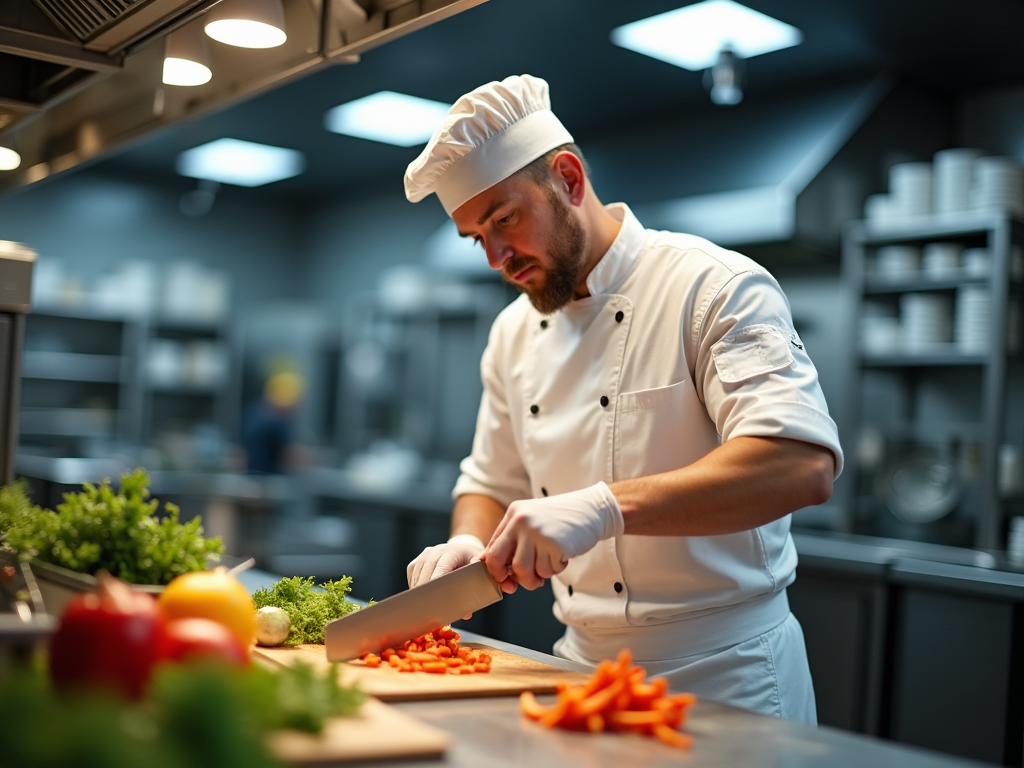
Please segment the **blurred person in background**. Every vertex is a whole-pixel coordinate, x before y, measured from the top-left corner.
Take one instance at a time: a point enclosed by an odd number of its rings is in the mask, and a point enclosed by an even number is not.
[[[247,407],[242,418],[242,443],[245,453],[246,472],[250,474],[280,474],[296,464],[297,452],[293,443],[293,425],[296,409],[301,400],[304,388],[302,378],[293,371],[282,371],[272,375],[266,382],[262,398]]]

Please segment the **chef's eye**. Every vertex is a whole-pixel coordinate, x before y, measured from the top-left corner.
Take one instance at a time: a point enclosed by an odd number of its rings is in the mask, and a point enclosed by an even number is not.
[[[510,212],[496,221],[500,225],[507,225],[511,221],[514,216],[514,212]]]

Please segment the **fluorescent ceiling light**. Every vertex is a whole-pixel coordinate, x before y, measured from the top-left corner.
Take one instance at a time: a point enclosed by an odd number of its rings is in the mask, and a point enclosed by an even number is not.
[[[448,104],[389,91],[382,91],[330,109],[325,115],[325,127],[332,132],[408,147],[426,143],[445,116],[450,108]]]
[[[233,139],[223,138],[179,153],[176,166],[179,174],[189,177],[248,187],[255,187],[299,175],[305,168],[305,157],[300,151]]]
[[[11,148],[0,146],[0,171],[5,171],[17,169],[21,163],[21,157],[19,153]]]
[[[796,28],[730,0],[706,0],[701,2],[624,25],[612,30],[611,39],[614,44],[690,70],[698,71],[712,67],[723,49],[728,48],[741,57],[747,58],[798,45],[802,40],[802,33]]]

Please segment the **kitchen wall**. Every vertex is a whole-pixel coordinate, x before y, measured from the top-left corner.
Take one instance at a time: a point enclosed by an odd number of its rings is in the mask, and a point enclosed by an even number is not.
[[[294,269],[295,258],[302,258],[297,220],[290,212],[268,203],[252,202],[252,190],[222,188],[210,213],[196,218],[185,216],[179,209],[180,196],[195,187],[194,183],[174,177],[151,180],[105,174],[100,166],[0,198],[0,238],[28,243],[40,253],[41,259],[61,259],[66,271],[88,284],[126,260],[146,260],[161,264],[176,261],[190,261],[230,273],[236,306],[243,310],[273,299],[294,298],[300,295],[300,273]]]

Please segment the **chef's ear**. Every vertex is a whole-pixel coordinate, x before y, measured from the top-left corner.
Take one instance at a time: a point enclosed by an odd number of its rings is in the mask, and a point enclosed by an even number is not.
[[[585,195],[586,183],[586,177],[584,167],[580,159],[572,152],[563,150],[554,157],[551,164],[551,171],[556,190],[567,195],[569,204],[575,206],[581,205]]]

